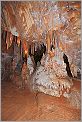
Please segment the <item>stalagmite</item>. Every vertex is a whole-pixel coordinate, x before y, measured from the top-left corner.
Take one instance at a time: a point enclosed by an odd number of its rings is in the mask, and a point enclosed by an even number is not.
[[[2,103],[1,120],[3,121],[20,120],[18,121],[25,120],[25,121],[32,120],[69,120],[67,121],[74,120],[81,120],[80,113],[80,96],[81,88],[80,90],[81,82],[81,2],[75,1],[1,1],[1,79]]]

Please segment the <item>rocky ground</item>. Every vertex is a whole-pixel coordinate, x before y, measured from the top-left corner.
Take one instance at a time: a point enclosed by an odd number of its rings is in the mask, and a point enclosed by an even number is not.
[[[58,97],[47,95],[43,93],[39,93],[31,92],[28,87],[27,85],[25,88],[26,89],[19,88],[14,85],[10,80],[6,81],[3,81],[1,85],[2,85],[1,90],[2,90],[1,95],[2,99],[1,100],[1,119],[5,121],[14,120],[48,120],[79,120],[81,119],[80,114],[81,116],[80,109],[80,89],[81,83],[75,79],[73,81],[73,87],[71,89],[71,94],[69,99],[62,96],[60,97]]]

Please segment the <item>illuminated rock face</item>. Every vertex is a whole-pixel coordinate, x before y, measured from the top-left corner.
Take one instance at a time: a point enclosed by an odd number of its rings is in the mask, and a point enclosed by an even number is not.
[[[46,43],[47,43],[49,50],[50,52],[50,46],[51,42],[55,40],[56,43],[58,43],[55,50],[58,58],[62,55],[58,53],[60,53],[59,49],[60,50],[65,53],[68,57],[69,62],[72,72],[73,76],[77,76],[77,71],[81,69],[81,2],[61,2],[46,2],[48,1],[42,2],[34,2],[36,1],[30,2],[18,2],[14,1],[16,2],[2,2],[2,6],[1,17],[2,25],[1,23],[2,29],[4,29],[12,32],[13,35],[17,35],[20,36],[21,40],[24,40],[29,42],[30,43],[35,41],[39,42],[42,41]],[[54,34],[54,38],[53,36]]]
[[[39,67],[38,68],[34,77],[33,78],[33,89],[38,91],[43,92],[46,94],[52,95],[53,96],[60,97],[62,95],[65,97],[69,97],[69,93],[71,88],[73,84],[72,81],[66,78],[67,76],[66,68],[63,62],[64,61],[62,61],[57,58],[56,60],[55,56],[52,60],[49,60],[48,55],[45,57],[43,57],[42,65]]]

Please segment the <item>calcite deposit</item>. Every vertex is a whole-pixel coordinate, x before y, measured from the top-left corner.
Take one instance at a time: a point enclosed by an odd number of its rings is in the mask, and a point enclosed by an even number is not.
[[[63,61],[60,60],[54,57],[53,57],[52,61],[51,59],[50,61],[48,56],[44,57],[42,59],[42,65],[39,67],[38,67],[34,77],[33,78],[33,89],[37,91],[43,92],[50,95],[54,96],[59,97],[62,95],[66,97],[68,97],[64,95],[66,94],[64,93],[69,94],[69,92],[73,84],[72,79],[68,79],[67,76],[66,67]]]
[[[6,80],[11,81],[9,85],[13,86],[13,90],[14,92],[14,87],[20,92],[16,99],[19,99],[16,102],[18,108],[18,101],[22,103],[22,100],[24,105],[30,105],[31,109],[35,109],[31,104],[38,107],[37,113],[33,110],[37,114],[31,113],[32,110],[29,111],[30,114],[28,116],[28,111],[25,106],[20,110],[16,108],[16,111],[12,111],[9,115],[12,115],[12,113],[16,113],[17,110],[21,111],[22,109],[24,114],[22,119],[26,120],[26,119],[31,120],[37,118],[38,120],[43,119],[49,120],[55,117],[55,120],[74,120],[74,118],[79,121],[80,115],[80,95],[81,73],[81,1],[1,1],[1,80],[3,85],[2,89],[5,94],[4,83],[6,82],[8,88]],[[44,106],[39,110],[42,104],[42,99],[38,98],[42,95],[46,97],[53,98],[54,103],[56,99],[56,104],[49,106]],[[23,89],[25,92],[25,96],[27,95],[23,101],[21,95],[24,95]],[[71,111],[66,114],[66,110]],[[10,92],[7,87],[8,92],[9,91],[11,95],[12,89]],[[50,114],[48,116],[45,111]],[[8,116],[5,115],[7,121]],[[61,103],[63,102],[63,108]],[[35,100],[37,102],[34,102],[34,98]],[[41,104],[39,107],[39,102]],[[70,114],[70,119],[68,119]],[[73,116],[73,112],[75,112],[74,114]],[[19,114],[16,115],[19,116]],[[65,101],[65,106],[64,104]],[[5,109],[6,110],[7,106]],[[64,116],[65,113],[65,118]]]
[[[57,78],[66,78],[67,74],[66,69],[66,64],[64,64],[63,60],[63,56],[64,52],[67,55],[71,71],[73,77],[78,77],[78,71],[81,75],[81,44],[80,46],[81,40],[81,19],[80,10],[81,6],[80,5],[80,1],[78,2],[52,2],[54,1],[37,2],[31,1],[33,2],[18,2],[14,1],[12,2],[2,2],[1,5],[1,19],[2,23],[1,25],[2,29],[10,31],[7,35],[6,39],[7,49],[12,45],[12,42],[14,37],[12,35],[18,36],[17,40],[17,44],[14,43],[14,58],[15,64],[16,66],[19,61],[21,56],[20,49],[21,48],[21,51],[25,50],[28,55],[29,55],[29,51],[28,49],[31,44],[31,52],[34,56],[34,48],[36,51],[37,46],[42,42],[46,44],[47,49],[46,56],[44,55],[42,59],[41,60],[41,65],[37,71],[35,76],[37,80],[37,75],[39,71],[40,70],[44,70],[39,72],[39,74],[42,78],[42,76],[41,72],[45,74],[43,74],[45,77],[46,73],[47,73],[52,81],[54,80],[54,84]],[[28,56],[27,61],[27,67],[29,71],[29,75],[30,75],[34,72],[35,66],[34,68],[34,63],[31,57],[29,56]],[[52,45],[54,45],[54,49],[50,52],[51,46]],[[21,39],[23,49],[20,46],[20,41]],[[44,5],[45,7],[42,6]]]

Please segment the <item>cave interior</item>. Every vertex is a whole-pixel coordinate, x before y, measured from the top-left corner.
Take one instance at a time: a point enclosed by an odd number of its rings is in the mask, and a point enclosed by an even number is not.
[[[1,96],[2,100],[1,106],[2,104],[1,114],[2,120],[80,120],[80,107],[81,101],[80,103],[81,96],[80,98],[81,76],[81,1],[40,1],[2,1],[1,4]],[[54,106],[58,107],[56,110]],[[70,113],[69,111],[70,108]],[[42,114],[41,112],[42,109]]]

